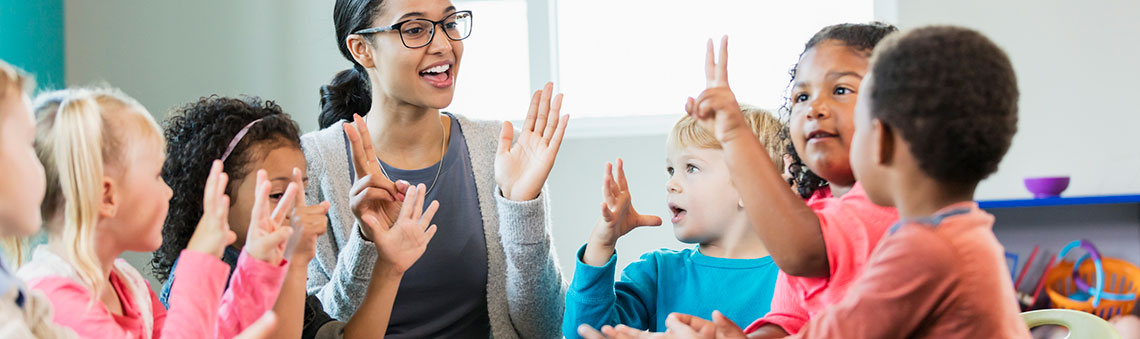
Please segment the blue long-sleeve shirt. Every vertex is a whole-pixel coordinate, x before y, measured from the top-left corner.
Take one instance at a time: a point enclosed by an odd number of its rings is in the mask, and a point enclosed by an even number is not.
[[[576,256],[576,270],[566,297],[566,306],[563,322],[563,335],[567,338],[580,338],[576,328],[583,323],[598,328],[605,325],[624,324],[633,328],[656,331],[666,331],[665,320],[672,311],[709,318],[716,309],[738,324],[748,324],[766,314],[769,310],[775,286],[778,268],[770,257],[754,259],[728,259],[705,256],[700,253],[699,248],[680,250],[661,249],[643,254],[639,260],[631,263],[623,270],[620,280],[613,281],[616,264],[616,252],[604,266],[591,266],[582,262],[583,246]]]

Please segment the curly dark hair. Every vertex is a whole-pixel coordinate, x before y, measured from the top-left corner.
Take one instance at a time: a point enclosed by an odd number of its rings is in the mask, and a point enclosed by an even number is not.
[[[971,29],[949,26],[927,26],[888,38],[875,51],[871,61],[871,75],[870,108],[872,115],[907,140],[921,170],[934,179],[951,184],[972,186],[996,171],[1001,160],[1009,149],[1013,135],[1017,132],[1019,91],[1014,70],[1006,53],[983,35]]]
[[[168,214],[162,231],[163,243],[153,256],[150,263],[152,270],[162,282],[168,279],[174,262],[180,253],[187,245],[203,212],[202,200],[204,186],[214,159],[220,159],[234,137],[244,126],[257,119],[263,119],[252,126],[224,162],[224,172],[231,178],[242,178],[250,172],[249,164],[257,161],[266,154],[266,147],[290,146],[300,148],[299,126],[276,103],[251,96],[239,98],[222,97],[213,95],[175,109],[164,123],[164,132],[167,144],[167,157],[162,169],[162,177],[175,193],[170,201]],[[232,186],[225,192],[232,195]]]
[[[873,49],[884,37],[898,30],[895,26],[881,22],[861,23],[845,23],[828,26],[815,33],[805,45],[800,57],[808,51],[824,41],[833,40],[841,42],[847,46],[870,57]],[[792,157],[792,162],[786,165],[789,170],[800,195],[804,198],[810,197],[816,190],[828,186],[828,182],[811,171],[804,164],[790,141],[790,132],[786,127],[780,134],[781,139],[787,141],[786,152]],[[790,126],[791,114],[791,96],[785,96],[784,104],[779,110],[782,121],[786,126]],[[798,63],[789,70],[790,79],[787,87],[789,92],[795,80]]]

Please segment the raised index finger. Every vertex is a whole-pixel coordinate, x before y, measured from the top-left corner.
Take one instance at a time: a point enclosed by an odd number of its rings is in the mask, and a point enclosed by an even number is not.
[[[365,170],[371,173],[379,171],[379,165],[376,160],[377,158],[372,143],[369,130],[366,123],[362,117],[358,115],[354,115],[354,122],[360,134],[361,142],[364,152],[364,154],[367,158],[366,166]]]
[[[344,123],[344,130],[349,140],[352,153],[352,159],[354,170],[356,174],[356,179],[359,179],[367,175],[366,171],[368,158],[365,156],[360,134],[352,123]]]

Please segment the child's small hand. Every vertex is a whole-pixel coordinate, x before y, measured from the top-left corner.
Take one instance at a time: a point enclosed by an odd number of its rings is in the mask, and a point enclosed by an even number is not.
[[[728,39],[725,35],[721,41],[719,63],[716,59],[712,40],[708,39],[705,68],[706,80],[706,89],[695,99],[688,97],[685,108],[687,113],[698,120],[706,128],[713,131],[718,141],[723,143],[732,140],[737,137],[747,137],[754,138],[754,135],[745,123],[739,105],[732,91],[729,87],[727,67],[727,57]]]
[[[423,208],[426,192],[426,185],[420,184],[408,188],[397,219],[390,227],[380,222],[375,216],[369,215],[364,216],[366,223],[372,230],[380,261],[397,274],[401,274],[407,271],[423,254],[427,245],[434,236],[437,230],[437,226],[430,223],[439,207],[438,201],[432,201],[425,212]]]
[[[632,205],[631,198],[623,167],[623,161],[619,158],[617,162],[617,170],[616,181],[613,172],[613,166],[610,162],[606,164],[603,188],[602,218],[595,227],[592,233],[583,258],[583,262],[595,266],[600,266],[608,262],[618,239],[639,226],[658,226],[662,224],[661,218],[656,216],[639,214]]]
[[[293,182],[288,185],[285,192],[274,209],[270,212],[269,192],[271,188],[266,170],[259,170],[256,177],[255,200],[251,213],[250,223],[247,233],[247,238],[244,250],[254,258],[275,265],[282,261],[289,237],[292,235],[293,229],[285,223],[285,219],[291,212],[296,201],[296,195],[300,187]]]
[[[293,251],[291,260],[292,264],[305,265],[315,256],[317,239],[327,231],[328,218],[327,213],[330,205],[327,201],[311,206],[306,205],[305,201],[306,197],[303,188],[296,195],[295,207],[289,218],[290,224],[294,231],[301,231],[300,239]],[[304,187],[303,178],[300,170],[295,168],[293,172],[293,183],[299,187]]]
[[[222,170],[222,162],[216,159],[212,166],[204,188],[203,205],[203,214],[188,244],[187,249],[221,258],[224,248],[236,240],[236,235],[230,228],[228,224],[229,198],[224,192],[229,178]]]

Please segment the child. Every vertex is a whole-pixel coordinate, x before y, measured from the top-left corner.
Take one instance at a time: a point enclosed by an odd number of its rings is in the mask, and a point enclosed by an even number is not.
[[[41,222],[39,205],[43,200],[45,183],[44,170],[36,158],[34,147],[35,128],[29,107],[30,103],[25,91],[32,86],[31,79],[5,62],[0,61],[0,138],[0,167],[5,168],[6,175],[0,177],[0,234],[6,241],[7,250],[15,252],[16,262],[20,261],[19,245],[9,240],[29,236],[38,231]],[[75,338],[75,333],[69,329],[56,325],[52,321],[53,314],[50,303],[41,293],[27,290],[22,282],[4,264],[4,258],[0,258],[0,320],[0,338]]]
[[[767,313],[778,270],[760,238],[746,216],[738,193],[731,183],[723,151],[711,132],[686,115],[674,127],[667,142],[667,195],[676,237],[682,242],[699,244],[696,248],[679,251],[663,249],[647,253],[624,269],[620,281],[613,283],[616,255],[614,249],[618,239],[636,227],[661,225],[661,218],[638,214],[632,206],[621,159],[617,161],[616,177],[612,172],[612,165],[607,163],[603,189],[602,218],[595,227],[589,241],[579,252],[574,278],[567,293],[562,333],[569,338],[579,338],[578,325],[597,327],[621,323],[642,330],[665,331],[665,316],[673,312],[705,314],[717,307],[734,319],[751,321]],[[743,114],[750,137],[764,139],[772,155],[768,164],[761,164],[773,169],[782,168],[782,145],[776,137],[784,127],[775,117],[764,111],[752,108]]]
[[[757,163],[767,152],[755,138],[743,137],[745,129],[734,97],[727,81],[727,38],[722,41],[719,63],[715,60],[711,40],[708,45],[706,66],[709,88],[696,100],[689,98],[686,109],[712,128],[725,150],[725,159],[749,216],[781,271],[769,314],[749,326],[748,331],[755,337],[780,337],[795,332],[815,314],[842,299],[850,285],[861,272],[868,256],[886,229],[898,219],[895,209],[876,206],[870,201],[852,173],[848,157],[850,141],[853,133],[852,116],[861,80],[866,71],[871,50],[884,36],[897,30],[892,26],[878,23],[866,24],[843,24],[826,27],[810,39],[793,72],[788,137],[803,164],[793,164],[795,182],[802,195],[790,194],[782,174]],[[808,180],[807,169],[827,182]],[[805,206],[800,196],[810,197]]]
[[[177,335],[193,337],[231,337],[264,313],[243,305],[234,304],[232,296],[226,297],[232,307],[223,307],[223,314],[238,315],[216,323],[226,267],[219,259],[224,246],[236,238],[226,225],[229,199],[224,194],[226,178],[217,162],[206,183],[203,205],[205,212],[186,250],[181,253],[182,271],[192,271],[186,280],[175,285],[169,313],[162,307],[139,272],[118,257],[124,250],[147,252],[157,249],[161,240],[160,227],[171,193],[160,177],[163,156],[161,135],[155,122],[141,105],[117,91],[102,89],[68,91],[56,110],[48,110],[38,119],[36,143],[37,152],[45,167],[49,184],[42,209],[49,235],[49,243],[36,249],[30,262],[19,270],[19,274],[34,289],[44,291],[55,308],[75,311],[55,314],[55,322],[72,328],[82,336],[102,336],[136,338]],[[280,209],[271,215],[264,197],[260,197],[255,219],[256,231],[250,233],[249,242],[266,242],[264,256],[266,262],[279,262],[291,229],[281,225],[285,215]],[[277,286],[251,286],[274,298]],[[295,185],[286,195],[292,197],[299,188]],[[267,183],[261,183],[259,190],[267,189]]]
[[[307,182],[305,160],[300,145],[299,129],[294,121],[274,103],[254,97],[234,98],[211,96],[186,105],[176,110],[166,123],[166,133],[168,154],[163,173],[165,180],[176,192],[163,230],[164,242],[152,261],[153,270],[166,280],[162,295],[168,292],[174,278],[170,273],[178,253],[184,248],[196,225],[189,221],[201,217],[200,196],[196,188],[202,185],[210,165],[205,159],[222,158],[227,176],[234,178],[229,193],[234,202],[229,224],[240,237],[246,230],[248,213],[254,201],[254,169],[264,169],[271,179],[270,204],[275,205],[290,182],[302,187]],[[295,213],[288,218],[293,225],[304,230],[290,261],[285,283],[274,309],[282,320],[275,338],[314,338],[341,337],[343,329],[370,326],[368,338],[384,334],[383,322],[373,318],[389,312],[384,310],[363,310],[347,323],[336,321],[327,315],[316,296],[306,296],[307,266],[315,254],[316,239],[327,230],[327,202],[306,207],[302,191],[297,197]],[[232,254],[222,257],[233,269],[244,244],[236,242],[225,251]],[[410,247],[411,255],[422,254],[423,247]],[[376,265],[373,273],[382,272],[384,265]],[[382,245],[387,248],[397,248],[391,245]],[[374,277],[379,282],[384,277]]]
[[[1029,333],[1014,297],[1003,249],[992,232],[994,217],[978,208],[973,195],[978,182],[996,171],[1016,132],[1018,93],[1016,78],[1007,55],[983,35],[972,30],[949,26],[929,26],[891,36],[875,49],[870,74],[864,82],[855,118],[857,126],[851,152],[853,169],[866,188],[868,197],[878,205],[898,207],[900,217],[869,258],[864,272],[842,301],[812,319],[797,336],[808,338],[885,338],[892,337],[969,338],[1029,338]]]

